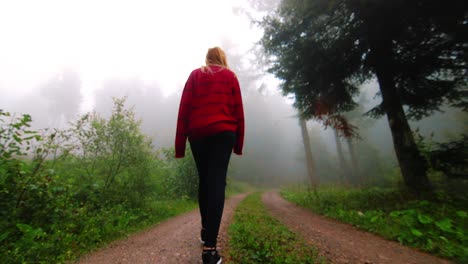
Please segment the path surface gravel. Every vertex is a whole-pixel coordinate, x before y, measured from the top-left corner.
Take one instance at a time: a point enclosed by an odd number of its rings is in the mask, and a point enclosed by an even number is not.
[[[370,264],[385,263],[406,264],[419,263],[424,264],[449,263],[449,261],[432,256],[401,245],[395,242],[386,240],[380,237],[367,232],[362,231],[350,225],[339,222],[332,219],[317,215],[308,210],[295,205],[285,200],[275,191],[264,193],[262,199],[272,215],[290,228],[290,230],[301,235],[309,243],[319,248],[320,254],[333,263],[363,263]]]
[[[353,264],[357,263],[374,264],[387,263],[426,264],[452,263],[446,260],[435,257],[401,245],[395,242],[386,240],[370,233],[359,230],[351,225],[345,224],[329,218],[317,215],[305,209],[286,201],[275,191],[264,193],[262,199],[270,213],[293,231],[300,235],[309,243],[319,249],[321,255],[332,263],[346,263]],[[149,230],[132,235],[126,239],[115,242],[103,249],[81,258],[77,263],[82,264],[147,264],[151,263],[166,264],[176,263],[193,264],[201,264],[201,246],[198,240],[200,228],[199,214],[198,209],[188,213],[169,219]],[[225,249],[228,243],[227,229],[232,219],[235,207],[247,195],[239,195],[226,200],[225,207],[218,242],[220,253],[226,257]]]
[[[184,263],[184,264],[201,263],[201,247],[199,239],[201,225],[198,209],[170,219],[159,224],[153,228],[130,236],[126,239],[112,243],[108,247],[81,258],[77,263],[82,264],[146,264],[155,263],[159,264]],[[220,229],[218,244],[219,249],[222,254],[227,242],[227,228],[232,218],[234,210],[237,205],[246,195],[239,195],[226,200],[223,217]]]

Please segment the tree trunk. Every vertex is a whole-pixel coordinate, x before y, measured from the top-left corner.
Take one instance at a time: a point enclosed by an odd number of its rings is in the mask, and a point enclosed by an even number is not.
[[[346,138],[347,142],[349,151],[350,152],[352,169],[353,178],[356,182],[357,180],[358,185],[362,185],[365,183],[364,182],[359,171],[359,166],[355,151],[353,143],[351,138]]]
[[[345,184],[349,183],[348,180],[347,174],[349,173],[349,170],[345,160],[343,152],[341,143],[337,130],[334,129],[334,133],[337,151],[338,158],[339,160],[341,175],[341,177],[340,177],[343,184]]]
[[[303,141],[306,159],[306,164],[308,176],[311,184],[314,186],[318,185],[319,181],[315,171],[315,168],[312,154],[310,140],[308,132],[307,127],[306,121],[301,117],[299,117],[299,122],[300,124]]]
[[[382,94],[383,106],[387,116],[392,135],[394,145],[394,149],[398,160],[403,178],[406,185],[411,191],[418,195],[430,192],[432,188],[426,173],[427,169],[427,163],[421,155],[416,144],[405,114],[403,108],[400,98],[395,85],[391,48],[390,44],[385,45],[381,42],[377,45],[373,45],[372,52],[372,61]],[[391,43],[389,40],[387,43]]]

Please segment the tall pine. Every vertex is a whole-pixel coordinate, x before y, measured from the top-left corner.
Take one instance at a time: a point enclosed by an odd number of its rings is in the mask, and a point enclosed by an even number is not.
[[[375,78],[379,85],[382,102],[374,107],[369,113],[372,117],[387,116],[393,139],[394,147],[404,180],[409,189],[419,194],[432,190],[426,173],[427,164],[419,152],[408,123],[409,119],[419,119],[429,115],[446,105],[467,109],[467,84],[468,14],[464,0],[415,0],[411,1],[399,0],[390,1],[378,0],[283,0],[276,12],[263,19],[264,34],[261,43],[271,60],[270,71],[283,81],[281,87],[285,94],[294,94],[295,106],[309,118],[318,119],[345,132],[350,128],[345,119],[340,118],[342,113],[352,110],[356,105],[353,99],[359,94],[359,85],[368,80]]]

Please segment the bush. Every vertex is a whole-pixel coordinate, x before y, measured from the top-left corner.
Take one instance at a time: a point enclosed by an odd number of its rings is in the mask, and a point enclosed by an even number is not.
[[[76,175],[75,180],[72,184],[76,187],[76,199],[83,203],[95,202],[101,205],[106,204],[118,204],[127,203],[131,206],[138,206],[145,201],[144,197],[152,193],[154,179],[150,178],[150,170],[152,157],[151,142],[140,130],[140,121],[135,120],[133,111],[125,108],[125,99],[114,99],[114,108],[109,119],[102,118],[96,113],[86,114],[76,121],[69,130],[62,132],[61,136],[67,144],[59,146],[63,161],[62,167],[58,168],[63,175]],[[74,169],[69,171],[69,167]]]
[[[196,166],[191,152],[188,148],[186,151],[186,156],[182,159],[176,159],[174,149],[166,149],[162,150],[164,156],[165,164],[166,175],[162,183],[164,187],[166,195],[171,198],[182,197],[191,199],[195,200],[198,196],[198,174]]]
[[[0,258],[2,263],[63,263],[72,260],[82,253],[141,228],[145,227],[182,212],[195,208],[196,204],[192,200],[180,199],[181,193],[173,194],[177,189],[170,189],[166,194],[156,193],[164,189],[163,184],[170,169],[182,175],[175,175],[171,172],[172,177],[187,178],[181,174],[190,172],[183,163],[172,163],[158,158],[151,148],[151,141],[139,131],[140,122],[135,119],[132,109],[125,109],[125,99],[115,99],[111,118],[105,119],[95,113],[87,114],[71,124],[71,128],[66,130],[53,130],[42,136],[36,131],[29,130],[31,119],[29,115],[15,117],[8,113],[0,110]]]

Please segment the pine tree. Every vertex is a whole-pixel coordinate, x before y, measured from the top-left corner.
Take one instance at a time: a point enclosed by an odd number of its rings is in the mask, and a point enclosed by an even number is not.
[[[270,71],[283,81],[281,87],[285,94],[293,94],[296,100],[295,105],[306,117],[320,120],[345,132],[351,127],[341,115],[357,106],[354,99],[359,93],[359,85],[374,78],[379,82],[381,101],[369,114],[374,117],[387,116],[392,134],[394,146],[404,180],[409,189],[419,194],[432,190],[426,173],[427,164],[419,152],[407,119],[420,119],[433,113],[446,104],[467,110],[466,88],[468,79],[466,62],[468,14],[463,0],[442,1],[438,0],[391,1],[365,0],[283,0],[276,12],[266,17],[261,24],[265,30],[261,43],[266,53],[271,59]]]

